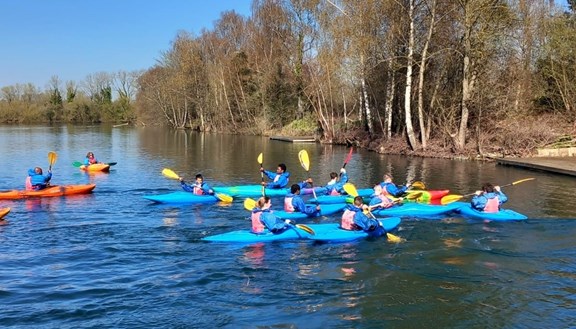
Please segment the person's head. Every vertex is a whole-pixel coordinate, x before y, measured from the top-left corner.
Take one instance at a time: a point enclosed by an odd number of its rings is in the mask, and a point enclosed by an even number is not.
[[[196,183],[201,184],[203,183],[203,176],[201,174],[197,174],[195,177],[195,179]]]
[[[86,156],[88,158],[94,158],[94,153],[92,152],[88,152]]]
[[[360,196],[356,196],[354,199],[354,205],[357,207],[361,207],[363,204],[363,198]]]
[[[385,174],[384,173],[383,180],[385,182],[392,182],[393,180],[393,178],[391,174],[389,173]]]
[[[277,172],[278,174],[282,174],[282,173],[286,172],[286,165],[284,163],[280,163],[279,165],[278,163]]]
[[[43,174],[42,168],[38,167],[35,167],[34,170],[36,174],[41,174],[39,175]]]
[[[297,184],[293,184],[291,187],[291,193],[294,194],[299,194],[301,189],[300,190],[300,186]]]
[[[494,193],[495,191],[494,186],[490,183],[485,183],[482,187],[482,191],[486,193]]]
[[[330,175],[330,179],[332,180],[337,178],[338,176],[339,175],[335,172],[331,172]]]
[[[380,184],[376,184],[378,185],[374,186],[374,191],[373,195],[378,196],[382,194],[383,190],[381,185]]]
[[[256,206],[261,209],[269,208],[271,205],[271,201],[270,197],[266,196],[265,196],[258,198],[257,204]]]

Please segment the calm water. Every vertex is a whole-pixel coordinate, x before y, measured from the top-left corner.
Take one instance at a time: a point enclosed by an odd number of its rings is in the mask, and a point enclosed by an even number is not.
[[[529,216],[529,221],[517,223],[484,223],[452,217],[439,220],[405,219],[396,234],[408,240],[398,246],[380,240],[341,244],[315,245],[304,241],[261,245],[228,245],[200,242],[203,236],[249,227],[240,199],[231,205],[163,206],[150,203],[141,196],[179,190],[179,184],[159,174],[165,166],[188,178],[200,171],[212,185],[259,183],[257,155],[263,151],[265,168],[272,169],[280,162],[286,162],[294,180],[307,177],[296,156],[301,148],[307,149],[311,159],[311,175],[318,183],[327,181],[329,172],[340,168],[348,150],[344,147],[276,142],[258,137],[199,134],[149,128],[73,127],[0,127],[0,183],[3,190],[23,187],[27,169],[37,165],[47,168],[47,151],[56,151],[59,157],[54,167],[53,184],[98,184],[93,194],[75,197],[0,202],[0,207],[13,207],[0,229],[0,299],[2,303],[0,322],[1,327],[58,328],[245,328],[264,327],[287,328],[420,328],[424,327],[477,328],[570,328],[576,323],[576,251],[573,240],[576,233],[575,178],[484,163],[385,156],[362,151],[355,153],[347,168],[356,186],[365,187],[378,182],[384,172],[392,171],[397,181],[422,180],[431,188],[449,188],[458,195],[473,192],[486,180],[501,185],[531,176],[537,180],[504,189],[510,198],[507,206]],[[109,174],[85,175],[71,164],[82,160],[88,151],[93,151],[101,162],[119,162]],[[336,216],[321,221],[337,221]]]

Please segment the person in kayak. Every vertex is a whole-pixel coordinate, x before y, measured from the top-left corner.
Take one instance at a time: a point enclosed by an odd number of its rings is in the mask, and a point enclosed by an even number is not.
[[[203,177],[200,173],[195,176],[195,182],[191,185],[186,183],[182,177],[179,178],[181,186],[185,191],[190,192],[196,195],[214,195],[214,191],[212,190],[208,184],[203,181]]]
[[[264,233],[266,229],[274,234],[280,234],[295,224],[289,220],[283,220],[279,218],[274,215],[271,209],[271,201],[270,197],[266,196],[260,198],[257,202],[251,214],[252,232],[257,234]]]
[[[348,181],[348,177],[345,169],[341,168],[339,176],[336,172],[330,172],[330,180],[324,187],[326,195],[331,195],[335,196],[344,195],[348,194],[344,191],[343,187]]]
[[[388,173],[383,176],[383,181],[379,184],[382,188],[384,193],[396,197],[400,197],[410,188],[411,184],[409,182],[405,185],[401,186],[397,186],[397,185],[393,183],[393,178],[391,174]]]
[[[353,204],[349,205],[342,215],[341,224],[341,228],[345,230],[362,230],[370,235],[370,236],[377,237],[381,236],[387,233],[385,229],[377,219],[368,217],[363,211],[369,209],[369,207],[363,203],[363,198],[357,195],[354,199]]]
[[[287,169],[285,163],[279,163],[275,173],[271,171],[265,170],[261,167],[260,170],[262,172],[272,181],[268,183],[262,181],[262,185],[270,189],[279,189],[288,186],[290,173],[286,171]]]
[[[28,170],[28,176],[26,180],[26,190],[40,190],[44,189],[49,186],[49,183],[51,179],[52,175],[51,169],[49,169],[47,174],[43,175],[42,168],[36,167]]]
[[[370,209],[378,208],[380,209],[384,209],[392,207],[397,201],[395,201],[389,197],[390,196],[383,192],[383,189],[381,185],[376,185],[374,188],[374,192],[371,199],[369,203]],[[403,201],[400,197],[399,202]]]
[[[284,210],[287,212],[301,212],[307,214],[310,218],[319,214],[321,209],[319,205],[315,206],[310,205],[306,205],[300,195],[301,189],[301,184],[306,184],[310,179],[299,184],[294,184],[291,186],[290,193],[287,194],[284,200]]]
[[[88,152],[85,158],[84,162],[84,166],[88,167],[89,165],[98,163],[97,158],[96,160],[95,156],[93,152]]]
[[[499,211],[502,204],[508,201],[508,197],[501,191],[500,186],[494,186],[490,183],[487,183],[482,186],[482,190],[476,191],[471,201],[471,205],[473,209],[489,213],[495,213]]]

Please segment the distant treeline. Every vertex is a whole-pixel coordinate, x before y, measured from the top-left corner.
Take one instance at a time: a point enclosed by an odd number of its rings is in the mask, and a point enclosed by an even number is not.
[[[63,90],[55,77],[45,92],[38,92],[33,86],[3,87],[0,105],[0,122],[135,122],[147,124],[167,124],[178,128],[258,134],[287,127],[309,133],[318,131],[325,142],[342,142],[353,131],[365,133],[371,139],[389,140],[403,138],[410,150],[428,150],[434,142],[459,154],[471,148],[480,154],[485,149],[508,149],[510,153],[522,153],[555,137],[547,125],[558,127],[558,122],[576,122],[576,16],[573,10],[574,0],[568,0],[569,8],[560,8],[551,0],[297,0],[253,0],[251,17],[243,17],[234,12],[224,12],[211,30],[203,30],[198,36],[180,31],[155,66],[143,72],[90,76],[80,89],[69,83]],[[570,129],[566,124],[560,130]]]

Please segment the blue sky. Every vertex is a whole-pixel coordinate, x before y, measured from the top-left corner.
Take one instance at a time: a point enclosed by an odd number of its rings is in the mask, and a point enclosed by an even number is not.
[[[160,57],[161,52],[168,50],[178,31],[184,30],[198,34],[202,28],[212,29],[215,22],[223,11],[232,10],[247,17],[250,13],[251,0],[168,0],[161,1],[151,0],[0,0],[0,87],[17,84],[31,83],[44,90],[52,76],[58,76],[62,82],[73,80],[77,82],[83,81],[87,75],[99,72],[114,73],[120,71],[130,71],[151,68]]]

